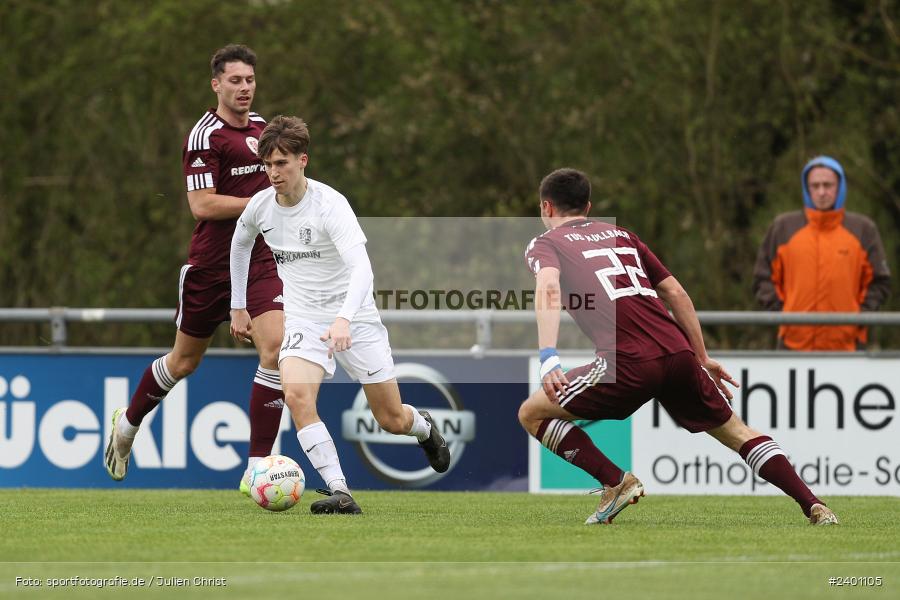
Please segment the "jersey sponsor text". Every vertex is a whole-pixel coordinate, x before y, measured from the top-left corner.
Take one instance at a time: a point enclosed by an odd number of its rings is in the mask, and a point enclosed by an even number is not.
[[[233,167],[230,172],[232,176],[251,174],[259,172],[265,172],[265,166],[261,164],[253,164],[239,167]]]
[[[273,256],[277,264],[286,264],[296,260],[313,258],[317,259],[321,258],[321,252],[317,250],[307,251],[277,251],[273,250]]]

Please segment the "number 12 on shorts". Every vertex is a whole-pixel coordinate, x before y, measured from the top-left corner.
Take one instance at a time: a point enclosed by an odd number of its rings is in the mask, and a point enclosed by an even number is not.
[[[285,336],[283,344],[280,351],[285,351],[291,349],[300,349],[300,343],[303,339],[303,334],[300,332],[296,332],[292,333],[288,332]]]

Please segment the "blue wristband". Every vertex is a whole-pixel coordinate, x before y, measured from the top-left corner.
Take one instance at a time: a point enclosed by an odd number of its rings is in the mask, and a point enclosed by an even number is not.
[[[555,347],[547,347],[539,350],[539,359],[542,364],[549,358],[554,356],[558,356],[558,353]]]
[[[557,350],[552,347],[540,349],[539,354],[541,364],[539,374],[542,379],[549,373],[556,369],[561,369],[561,366]]]

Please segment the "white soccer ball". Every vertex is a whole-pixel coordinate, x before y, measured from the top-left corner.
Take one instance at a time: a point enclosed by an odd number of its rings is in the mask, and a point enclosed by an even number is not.
[[[272,511],[284,511],[295,505],[300,499],[305,488],[305,477],[299,465],[291,458],[280,455],[272,455],[258,461],[250,473],[249,482],[251,497],[262,508]]]

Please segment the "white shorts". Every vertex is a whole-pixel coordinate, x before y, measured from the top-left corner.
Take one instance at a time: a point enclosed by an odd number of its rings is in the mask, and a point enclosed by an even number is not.
[[[298,357],[319,365],[325,370],[325,380],[334,377],[336,365],[335,357],[352,379],[364,384],[384,382],[394,378],[394,366],[387,331],[382,322],[350,322],[351,346],[348,350],[334,353],[332,358],[328,359],[328,343],[320,339],[327,331],[331,323],[320,323],[299,319],[293,319],[285,323],[285,334],[279,356],[279,363],[287,357]]]

